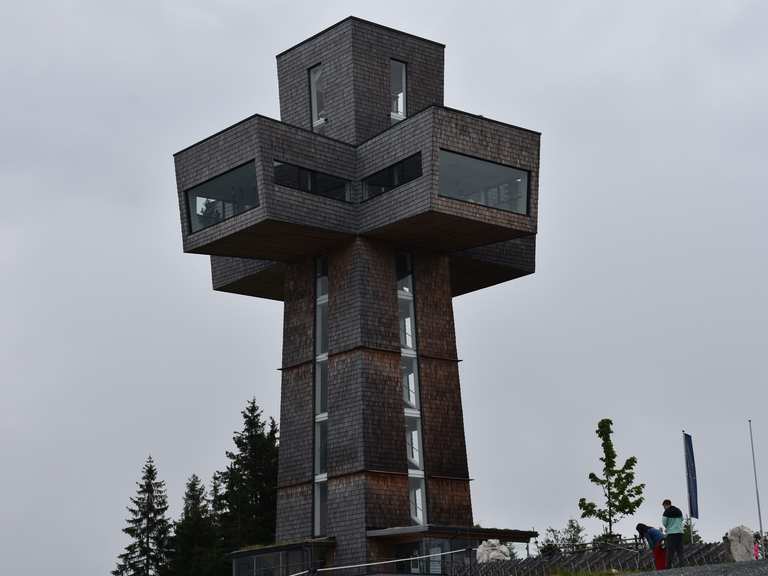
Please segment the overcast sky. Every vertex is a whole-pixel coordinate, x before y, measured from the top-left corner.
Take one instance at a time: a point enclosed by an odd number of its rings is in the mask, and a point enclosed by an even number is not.
[[[612,417],[619,456],[637,455],[639,480],[646,482],[648,502],[618,529],[628,534],[637,521],[658,524],[663,497],[683,505],[685,494],[681,429],[693,433],[698,468],[702,535],[713,540],[738,523],[758,527],[746,420],[753,417],[761,485],[768,508],[767,264],[768,2],[404,2],[150,1],[4,2],[0,19],[0,572],[105,575],[126,542],[120,531],[146,455],[154,455],[177,517],[185,480],[193,471],[206,479],[222,466],[245,401],[254,396],[268,415],[279,415],[282,304],[211,291],[208,257],[182,254],[172,153],[256,112],[279,118],[275,54],[351,14],[446,43],[445,105],[542,131],[537,274],[454,300],[475,520],[485,526],[545,529],[577,516],[579,496],[597,497],[586,476],[598,468],[599,444],[593,431],[599,418]]]

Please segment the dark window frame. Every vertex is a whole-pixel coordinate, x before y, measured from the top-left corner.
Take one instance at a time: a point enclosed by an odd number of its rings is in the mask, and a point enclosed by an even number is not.
[[[353,181],[336,175],[304,167],[290,162],[286,162],[277,158],[273,158],[273,183],[277,186],[281,186],[309,194],[313,196],[317,196],[349,204],[353,203],[352,198],[352,185]],[[337,179],[345,182],[345,199],[341,199],[319,193],[311,190],[307,190],[303,188],[278,183],[275,177],[274,169],[277,164],[282,164],[309,173],[312,183],[316,184],[316,176],[319,175]]]
[[[531,196],[532,170],[476,156],[442,147],[438,147],[438,185],[437,189],[438,197],[454,201],[498,211],[507,214],[513,214],[519,216],[530,217],[531,209]],[[487,205],[469,201],[444,195],[440,193],[440,169],[439,152],[443,151],[475,160],[509,168],[523,172],[527,174],[526,195],[526,211],[522,213]]]
[[[408,63],[397,58],[390,57],[390,88],[389,93],[391,98],[392,94],[391,77],[391,62],[397,62],[403,65],[404,73],[404,105],[403,117],[397,121],[399,122],[409,118],[409,104],[408,87],[409,83],[408,76]],[[390,108],[390,119],[393,113]],[[391,109],[391,102],[390,107]]]
[[[320,133],[315,129],[321,127],[327,122],[327,118],[322,117],[323,123],[319,123],[317,127],[315,125],[313,101],[312,71],[322,66],[323,62],[319,62],[307,68],[307,85],[309,97],[309,122],[310,130],[314,133]],[[322,119],[318,115],[318,120]]]
[[[364,177],[360,180],[362,190],[361,191],[365,197],[361,199],[361,203],[366,202],[391,192],[424,176],[422,152],[420,150],[403,158],[394,163],[372,173]],[[418,166],[418,175],[399,183],[388,190],[379,193],[372,196],[368,194],[366,181],[373,177],[378,176],[403,164],[414,157],[418,157],[419,161]]]
[[[188,229],[188,235],[196,234],[202,231],[242,215],[261,206],[261,201],[259,192],[258,173],[256,165],[256,159],[254,158],[209,178],[190,187],[183,190],[184,202],[186,212]],[[193,231],[192,217],[192,213],[189,202],[189,193],[193,190],[210,182],[224,175],[244,167],[252,163],[256,182],[256,204],[252,207],[222,219],[212,224],[208,225]]]

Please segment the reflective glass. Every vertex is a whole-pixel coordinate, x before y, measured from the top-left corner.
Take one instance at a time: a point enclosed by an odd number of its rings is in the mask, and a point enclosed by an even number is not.
[[[412,266],[410,254],[404,253],[399,253],[396,258],[397,290],[404,292],[412,293]]]
[[[515,168],[446,151],[440,149],[440,195],[460,200],[521,214],[527,214],[528,186],[528,172]]]
[[[327,449],[328,427],[328,420],[315,423],[315,474],[318,475],[327,473]]]
[[[402,348],[415,349],[415,324],[413,300],[409,299],[399,298],[399,319],[400,343]]]
[[[316,362],[315,389],[315,414],[322,414],[327,412],[327,397],[328,375],[328,361],[326,360]]]
[[[404,402],[407,408],[418,409],[419,405],[418,379],[417,374],[417,362],[415,357],[402,356],[400,364],[401,368],[401,377],[402,381]]]
[[[275,184],[334,199],[342,201],[350,201],[350,182],[341,178],[275,160],[273,164]]]
[[[390,88],[391,113],[395,115],[405,117],[406,113],[406,67],[405,63],[394,60],[390,60],[391,71]]]
[[[405,416],[406,426],[406,436],[407,454],[409,469],[418,470],[424,469],[423,468],[421,441],[421,429],[420,418],[411,416]]]
[[[372,198],[413,180],[422,175],[421,166],[421,154],[417,153],[403,160],[369,176],[363,180],[363,186],[366,198]]]
[[[321,64],[310,69],[310,86],[311,100],[312,118],[313,124],[320,121],[326,117],[325,103],[325,81]]]
[[[328,350],[328,300],[317,302],[316,340],[316,355],[327,354]]]
[[[252,161],[239,167],[224,173],[185,191],[187,202],[191,232],[195,232],[253,208],[259,205],[255,165]]]
[[[410,511],[412,521],[417,524],[425,524],[426,520],[425,505],[425,485],[424,478],[413,477],[409,477],[409,489]]]
[[[314,530],[315,536],[322,536],[326,534],[327,528],[327,500],[328,496],[327,481],[315,482],[314,507]]]
[[[316,296],[319,298],[328,294],[328,261],[327,257],[321,257],[316,260],[316,289],[317,291]]]

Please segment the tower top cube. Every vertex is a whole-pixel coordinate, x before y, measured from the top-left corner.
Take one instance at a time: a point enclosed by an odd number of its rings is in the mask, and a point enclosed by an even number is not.
[[[281,121],[355,145],[385,130],[398,121],[430,106],[443,104],[444,67],[444,45],[355,17],[349,17],[277,55]],[[307,86],[315,81],[322,86],[320,98],[315,97]],[[393,93],[394,85],[403,88],[402,94]]]

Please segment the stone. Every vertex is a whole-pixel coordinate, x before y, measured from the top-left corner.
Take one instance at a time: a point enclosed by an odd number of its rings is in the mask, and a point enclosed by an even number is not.
[[[728,538],[731,554],[735,562],[754,560],[754,531],[745,526],[741,525],[733,528],[728,532]]]
[[[510,560],[510,551],[507,545],[501,544],[498,539],[491,539],[483,542],[477,548],[476,556],[478,563],[484,563],[498,561]]]

